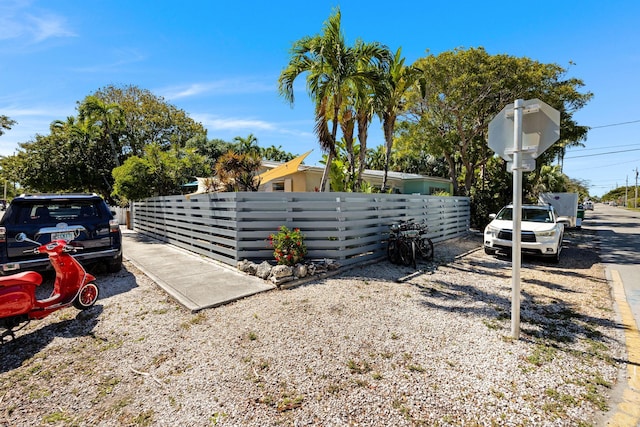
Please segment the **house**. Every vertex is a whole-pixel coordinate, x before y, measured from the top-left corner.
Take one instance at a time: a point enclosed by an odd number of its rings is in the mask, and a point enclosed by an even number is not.
[[[279,162],[263,160],[261,170],[263,179],[260,186],[260,191],[273,192],[277,191],[284,192],[308,192],[319,191],[324,167],[320,166],[310,166],[299,164],[296,168],[280,169],[280,174],[277,168],[287,165]],[[453,189],[449,179],[434,177],[427,177],[416,174],[389,171],[387,177],[387,187],[391,188],[393,192],[401,194],[417,194],[430,195],[441,192],[452,194]],[[384,171],[372,170],[364,170],[362,179],[376,188],[381,188],[384,175]],[[275,172],[267,176],[271,171]]]
[[[262,161],[259,178],[261,183],[258,191],[273,192],[310,192],[319,191],[324,168],[320,166],[309,166],[302,164],[303,159],[310,153],[306,153],[286,163],[266,160]],[[416,174],[389,171],[387,175],[387,186],[393,193],[402,194],[414,194],[431,195],[442,192],[452,194],[453,190],[452,184],[448,179],[436,177],[428,177]],[[209,192],[215,187],[216,178],[196,178],[198,180],[184,185],[186,191],[196,191],[190,194],[199,194]],[[374,170],[363,170],[362,179],[373,187],[379,189],[381,188],[384,175],[384,171]]]

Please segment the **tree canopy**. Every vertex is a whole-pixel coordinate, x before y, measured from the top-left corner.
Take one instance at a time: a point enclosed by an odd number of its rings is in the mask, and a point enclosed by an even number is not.
[[[538,163],[538,167],[548,163],[568,146],[579,144],[586,136],[587,128],[577,126],[572,117],[573,112],[585,105],[592,96],[590,92],[582,93],[578,90],[584,85],[580,79],[567,79],[565,69],[555,64],[546,64],[523,57],[504,55],[490,55],[481,47],[448,51],[419,59],[415,65],[423,72],[424,90],[421,94],[416,88],[409,102],[406,119],[409,123],[403,136],[417,144],[427,141],[426,147],[431,154],[444,157],[449,166],[449,175],[456,193],[469,195],[478,176],[477,172],[494,154],[487,146],[488,123],[503,107],[517,99],[539,98],[561,112],[561,141],[555,144]]]
[[[150,144],[145,147],[145,152],[143,156],[131,156],[120,166],[112,170],[115,183],[112,193],[122,201],[137,200],[153,196],[179,194],[183,193],[182,185],[192,180],[197,176],[208,176],[211,170],[205,157],[196,153],[194,149],[175,147],[169,150],[163,150],[159,144]]]
[[[0,115],[0,136],[4,135],[5,130],[10,130],[13,125],[17,123],[16,122],[5,115]]]
[[[188,141],[198,137],[206,138],[206,131],[201,124],[194,121],[185,113],[146,90],[133,86],[120,87],[108,86],[78,102],[77,115],[52,122],[49,135],[36,135],[33,140],[19,144],[18,152],[11,161],[3,161],[3,176],[11,176],[29,191],[54,192],[97,192],[110,201],[114,182],[112,171],[121,165],[131,156],[144,155],[162,150],[177,153],[186,146]],[[167,188],[159,183],[153,188]],[[147,152],[149,145],[158,148]]]

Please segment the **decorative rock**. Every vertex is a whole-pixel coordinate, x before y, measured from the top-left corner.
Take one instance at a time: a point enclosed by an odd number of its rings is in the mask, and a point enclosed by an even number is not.
[[[288,282],[294,280],[294,276],[290,275],[292,276],[288,276],[277,278],[275,276],[271,276],[271,280],[274,284],[279,286],[280,285],[283,283]]]
[[[328,269],[326,265],[324,264],[314,264],[314,274],[317,274],[326,273]]]
[[[338,269],[339,269],[340,266],[341,265],[333,260],[326,259],[325,262],[326,265],[328,270],[330,271],[334,271]]]
[[[271,277],[277,279],[279,279],[290,276],[293,276],[293,270],[290,266],[282,265],[277,265],[271,269]]]
[[[271,273],[272,268],[271,264],[267,261],[263,261],[262,263],[257,266],[257,269],[255,275],[260,278],[264,280],[268,279]]]
[[[294,277],[302,278],[306,277],[308,273],[308,269],[306,265],[302,264],[298,264],[294,267],[293,272]]]
[[[243,260],[239,262],[238,261],[237,268],[238,270],[245,273],[252,275],[255,275],[256,273],[257,268],[256,264],[247,260]]]

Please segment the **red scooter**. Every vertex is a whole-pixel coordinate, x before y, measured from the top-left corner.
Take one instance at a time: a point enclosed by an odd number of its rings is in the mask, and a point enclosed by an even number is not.
[[[31,319],[41,319],[58,310],[72,305],[78,309],[85,310],[93,306],[98,298],[99,290],[95,282],[95,277],[87,273],[82,266],[70,253],[74,252],[78,249],[65,240],[55,240],[45,245],[27,238],[23,232],[16,236],[16,242],[30,242],[39,246],[24,253],[31,252],[48,255],[56,274],[53,291],[48,298],[40,300],[36,299],[36,289],[42,282],[42,276],[34,271],[27,271],[8,276],[0,276],[0,344],[15,338],[15,332],[23,328]]]

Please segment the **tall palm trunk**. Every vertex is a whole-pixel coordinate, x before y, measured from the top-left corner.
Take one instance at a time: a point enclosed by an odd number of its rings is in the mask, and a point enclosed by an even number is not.
[[[381,192],[387,191],[387,183],[391,152],[393,143],[393,134],[395,126],[396,117],[391,114],[384,114],[383,126],[385,142],[386,149],[385,154],[385,159],[384,172],[381,190]]]
[[[358,139],[360,146],[358,166],[357,174],[356,179],[356,191],[360,191],[362,187],[362,175],[366,165],[367,144],[368,134],[369,118],[364,115],[365,117],[358,120]]]

